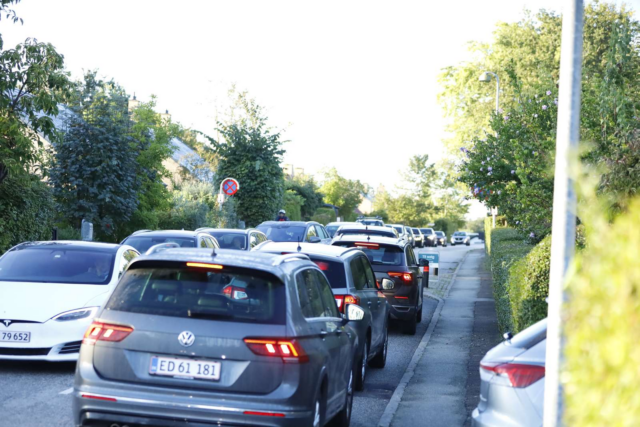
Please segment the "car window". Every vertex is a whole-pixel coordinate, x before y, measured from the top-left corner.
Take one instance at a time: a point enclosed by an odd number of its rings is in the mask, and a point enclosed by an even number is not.
[[[403,249],[395,245],[390,245],[371,243],[367,242],[366,245],[356,242],[348,242],[338,241],[333,243],[335,246],[352,247],[357,247],[364,252],[371,263],[373,265],[403,266],[405,257]]]
[[[132,260],[137,257],[138,254],[134,251],[130,250],[126,250],[122,255],[120,258],[120,265],[118,271],[118,278],[120,278]]]
[[[201,236],[200,239],[199,247],[202,248],[206,248],[208,247],[207,242],[205,238]]]
[[[299,225],[291,225],[284,222],[275,225],[259,225],[257,228],[266,235],[269,240],[276,242],[297,242],[305,239],[305,226]]]
[[[310,258],[326,276],[332,288],[347,288],[345,268],[342,261],[338,261],[328,260],[309,255]]]
[[[260,242],[258,237],[256,233],[250,233],[249,241],[250,245],[250,248],[253,248],[257,246]]]
[[[417,261],[413,250],[410,246],[407,246],[406,250],[407,258],[407,262],[409,266],[412,266],[417,265]]]
[[[355,287],[357,290],[361,290],[365,288],[367,280],[363,265],[360,257],[356,257],[350,261],[350,265]]]
[[[308,227],[306,236],[306,240],[309,241],[310,238],[313,237],[317,237],[317,232],[316,234],[315,226],[312,225]]]
[[[260,243],[264,242],[268,240],[264,234],[262,233],[256,233],[257,238],[258,236],[259,243]]]
[[[325,239],[329,238],[329,237],[324,227],[320,225],[316,225],[316,227],[318,235],[321,239]]]
[[[326,229],[330,236],[333,237],[340,226],[334,225],[330,226],[327,226]]]
[[[318,286],[323,303],[324,307],[324,317],[340,317],[337,307],[335,298],[332,291],[330,286],[326,278],[323,274],[316,270],[312,270],[312,273],[315,278],[317,286]]]
[[[317,285],[315,277],[313,275],[314,269],[307,269],[300,272],[296,276],[296,286],[303,315],[306,318],[316,318],[324,316],[324,305],[321,298],[320,292]]]
[[[225,249],[230,249],[243,250],[247,248],[247,235],[243,232],[214,231],[207,232],[212,235],[217,241],[220,248]]]
[[[366,278],[367,282],[366,287],[376,289],[376,282],[375,275],[368,260],[364,257],[358,257],[361,261]]]
[[[141,253],[145,253],[150,248],[155,245],[165,243],[175,243],[184,248],[193,248],[197,247],[195,237],[182,237],[160,236],[133,236],[126,239],[126,240],[122,243],[133,247]]]
[[[400,234],[398,235],[402,235],[404,234],[404,230],[403,227],[399,226],[394,226],[393,228],[397,229],[395,230]]]

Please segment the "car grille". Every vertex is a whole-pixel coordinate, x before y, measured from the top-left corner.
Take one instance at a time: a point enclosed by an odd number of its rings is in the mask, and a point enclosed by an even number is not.
[[[68,354],[77,353],[79,352],[82,341],[73,341],[75,342],[70,342],[65,344],[60,350],[58,354]]]
[[[51,348],[0,348],[0,355],[11,356],[44,356],[49,354]]]

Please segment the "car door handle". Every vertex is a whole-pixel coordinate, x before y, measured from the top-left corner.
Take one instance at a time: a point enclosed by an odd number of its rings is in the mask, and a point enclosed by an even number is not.
[[[320,336],[323,338],[321,339],[325,339],[328,334],[327,331],[323,330],[320,331]]]
[[[371,301],[367,301],[368,306],[371,307]]]

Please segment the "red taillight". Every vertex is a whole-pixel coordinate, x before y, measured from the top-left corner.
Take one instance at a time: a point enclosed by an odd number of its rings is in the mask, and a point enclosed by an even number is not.
[[[351,295],[334,295],[336,302],[338,308],[341,313],[344,313],[344,306],[347,304],[354,304],[359,305],[360,302],[359,297]]]
[[[93,322],[85,333],[83,340],[83,344],[92,345],[97,341],[119,342],[126,338],[133,331],[133,327],[109,324],[98,322]]]
[[[248,296],[245,289],[228,285],[223,288],[222,293],[229,298],[237,300],[241,300],[248,299]]]
[[[403,272],[388,272],[389,277],[397,277],[401,279],[407,284],[412,284],[413,282],[413,278],[411,273]]]
[[[84,393],[80,395],[82,396],[80,397],[85,398],[91,399],[108,401],[115,402],[117,401],[117,399],[112,397],[104,396],[89,394],[84,394]]]
[[[429,271],[429,266],[424,266],[423,268],[423,272],[428,273],[429,273],[430,269]]]
[[[279,413],[264,412],[254,411],[243,411],[244,415],[256,415],[261,416],[280,417],[285,417],[285,414]]]
[[[501,375],[507,375],[512,386],[516,388],[524,388],[536,382],[545,376],[545,367],[537,365],[517,364],[512,364],[508,363],[500,364],[481,363],[480,365],[482,369]]]
[[[410,297],[402,296],[394,296],[394,298],[399,299],[403,299],[408,300],[409,298]]]
[[[308,357],[300,345],[294,340],[264,339],[255,339],[248,338],[244,339],[245,343],[253,353],[261,356],[280,357],[286,362],[298,362],[300,363],[308,361]]]

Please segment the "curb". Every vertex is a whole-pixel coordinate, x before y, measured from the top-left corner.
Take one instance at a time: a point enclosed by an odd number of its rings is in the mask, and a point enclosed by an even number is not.
[[[420,343],[416,349],[406,370],[402,378],[389,401],[378,423],[377,427],[389,427],[402,399],[406,387],[414,375],[416,366],[423,356],[429,341],[438,322],[445,300],[448,296],[451,288],[462,265],[466,259],[469,252],[466,252],[458,265],[451,278],[451,284],[443,298],[427,294],[428,297],[438,301],[438,305],[433,315],[428,328],[422,338]]]

